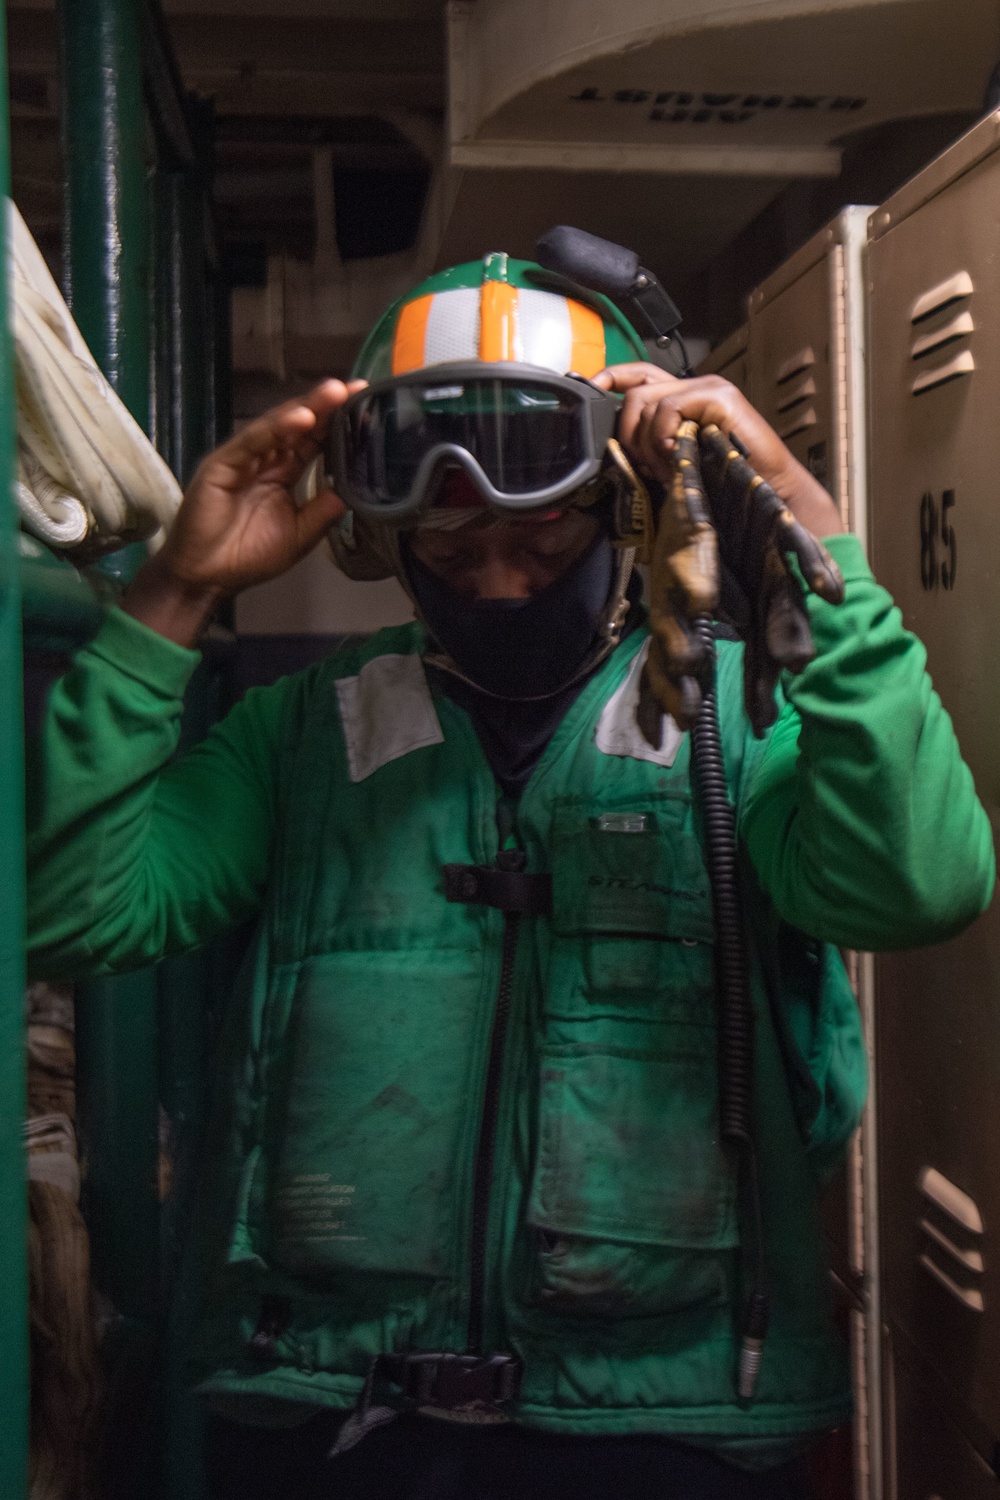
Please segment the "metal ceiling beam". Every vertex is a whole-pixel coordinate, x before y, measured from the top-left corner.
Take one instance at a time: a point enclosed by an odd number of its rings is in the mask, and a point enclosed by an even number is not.
[[[730,176],[836,178],[841,172],[841,150],[832,147],[767,145],[733,146],[706,144],[663,145],[659,144],[515,140],[467,140],[454,142],[450,149],[450,164],[457,168],[508,170],[516,169],[593,172],[647,173],[663,175],[719,175]]]

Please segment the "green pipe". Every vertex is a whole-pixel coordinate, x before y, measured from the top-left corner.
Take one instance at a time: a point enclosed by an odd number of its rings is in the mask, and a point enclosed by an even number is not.
[[[208,384],[208,356],[211,350],[211,333],[207,320],[204,233],[204,187],[192,173],[172,173],[166,178],[170,328],[171,374],[171,447],[169,463],[183,485],[206,450],[206,419]]]
[[[157,1030],[155,974],[151,971],[77,986],[78,1109],[87,1171],[84,1204],[91,1236],[94,1282],[118,1314],[108,1339],[111,1431],[101,1493],[153,1494],[151,1413],[159,1323]],[[57,0],[65,188],[64,281],[74,316],[98,364],[143,429],[149,428],[149,226],[139,0]],[[137,546],[112,555],[102,570],[124,580],[146,554]]]
[[[110,590],[102,578],[89,579],[66,560],[53,554],[44,544],[22,532],[17,539],[24,641],[25,650],[67,654],[76,650],[98,631],[110,598]]]
[[[149,429],[148,249],[149,245],[144,112],[141,59],[141,0],[57,0],[60,67],[63,168],[65,176],[63,254],[64,289],[75,319],[100,368],[140,425]],[[138,543],[104,559],[99,569],[120,583],[128,580],[147,555]]]
[[[23,759],[20,606],[16,540],[17,526],[12,497],[14,414],[11,347],[4,302],[0,312],[0,847],[3,851],[3,890],[0,902],[0,1269],[0,1495],[18,1500],[27,1495],[28,1395],[27,1283],[26,1260],[27,1230],[26,1190],[22,1127],[25,1112],[23,806]],[[0,0],[0,193],[10,193],[10,163],[4,5]],[[5,237],[0,235],[0,285],[7,286]]]
[[[214,439],[212,318],[206,281],[206,180],[202,168],[211,148],[211,119],[188,102],[187,115],[197,159],[195,164],[157,173],[156,206],[158,441],[174,471],[184,483]],[[215,997],[212,949],[204,948],[159,965],[160,1098],[168,1132],[171,1189],[161,1212],[161,1264],[164,1287],[177,1288],[207,1101],[211,1044],[210,1018]],[[184,1381],[185,1329],[190,1313],[182,1299],[175,1296],[164,1342],[160,1493],[163,1500],[201,1500],[203,1488],[200,1459],[203,1419],[200,1404]],[[186,693],[180,750],[200,741],[219,716],[220,670],[208,653]]]
[[[99,366],[142,427],[148,428],[148,226],[140,38],[141,0],[60,0],[58,7],[62,93],[62,123],[65,172],[64,278],[72,313]]]
[[[168,30],[159,0],[146,0],[141,14],[143,66],[143,77],[154,125],[175,167],[186,168],[196,165],[196,152],[187,113],[182,79],[173,54]]]

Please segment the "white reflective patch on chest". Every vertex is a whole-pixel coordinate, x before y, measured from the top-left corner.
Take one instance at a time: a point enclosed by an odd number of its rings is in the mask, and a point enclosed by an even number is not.
[[[414,750],[443,742],[444,737],[433,703],[421,659],[417,655],[387,654],[375,658],[364,665],[356,676],[339,679],[335,683],[344,736],[351,783],[360,782],[388,763]]]
[[[666,767],[673,765],[684,735],[670,715],[662,715],[660,747],[656,750],[646,741],[638,725],[637,715],[641,674],[651,643],[647,640],[633,661],[625,679],[604,707],[596,728],[595,741],[598,749],[606,754],[647,761]]]

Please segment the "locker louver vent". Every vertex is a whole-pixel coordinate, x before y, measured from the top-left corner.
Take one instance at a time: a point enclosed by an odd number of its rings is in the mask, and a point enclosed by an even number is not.
[[[816,384],[809,372],[816,362],[816,356],[811,346],[805,346],[782,362],[775,377],[776,393],[776,412],[784,419],[776,427],[779,437],[786,441],[798,433],[817,424],[817,415],[810,398],[816,395]]]
[[[932,1167],[925,1167],[918,1178],[918,1188],[924,1200],[924,1214],[918,1226],[925,1240],[919,1263],[946,1291],[966,1308],[979,1313],[985,1311],[982,1285],[985,1269],[981,1246],[984,1230],[982,1218],[974,1200]]]
[[[910,350],[911,359],[921,367],[911,382],[911,393],[917,395],[968,375],[975,369],[974,356],[967,343],[975,327],[969,307],[958,309],[957,305],[973,295],[974,285],[969,274],[962,270],[917,297],[911,309],[910,320],[914,330]]]

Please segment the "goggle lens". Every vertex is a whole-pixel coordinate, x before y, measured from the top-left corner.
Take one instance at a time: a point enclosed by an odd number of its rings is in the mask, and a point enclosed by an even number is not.
[[[364,393],[352,403],[347,415],[346,469],[351,485],[378,503],[393,505],[410,495],[419,467],[428,454],[450,444],[472,455],[495,490],[510,497],[536,493],[561,482],[586,459],[580,400],[571,393],[540,384],[520,384],[484,379],[404,384]]]

